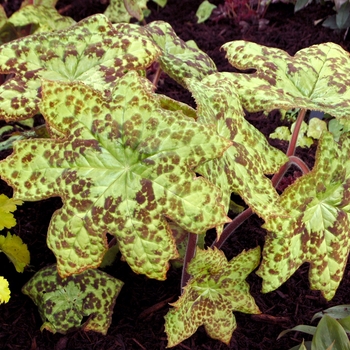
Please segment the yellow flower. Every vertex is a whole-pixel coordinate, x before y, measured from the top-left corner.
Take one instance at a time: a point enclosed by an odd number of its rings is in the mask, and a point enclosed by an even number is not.
[[[0,304],[2,303],[6,303],[9,301],[10,297],[10,293],[9,286],[8,282],[4,277],[0,276]]]

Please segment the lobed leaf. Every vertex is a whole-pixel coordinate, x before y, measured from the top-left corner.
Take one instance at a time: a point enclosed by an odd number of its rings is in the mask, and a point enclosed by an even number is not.
[[[348,116],[350,112],[350,79],[348,73],[350,66],[349,54],[338,45],[330,42],[312,46],[299,51],[292,57],[285,51],[275,48],[270,48],[246,41],[234,41],[222,45],[227,53],[227,58],[232,65],[242,70],[255,69],[256,73],[231,73],[230,78],[234,83],[244,107],[249,111],[281,109],[301,108],[325,112],[337,118],[345,125],[349,125]]]
[[[272,217],[264,226],[269,232],[265,244],[262,263],[257,273],[263,280],[263,286],[262,291],[265,293],[276,289],[283,283],[305,262],[310,262],[309,279],[311,288],[319,290],[327,300],[332,299],[342,278],[349,252],[350,196],[350,163],[348,153],[350,142],[350,134],[344,134],[338,144],[329,132],[324,132],[321,137],[316,155],[316,163],[311,172],[299,178],[282,193],[281,204],[289,214],[289,218]]]
[[[17,206],[18,205],[22,205],[23,201],[16,199],[12,198],[8,198],[5,194],[0,194],[0,230],[2,230],[5,228],[10,228],[16,225],[16,220],[13,215],[12,212],[16,210]]]
[[[15,77],[6,81],[0,88],[0,119],[13,120],[28,118],[39,112],[38,105],[41,98],[41,80],[46,79],[58,81],[81,81],[99,91],[107,97],[119,78],[128,70],[138,70],[143,69],[150,65],[159,54],[159,49],[151,41],[144,37],[132,35],[127,35],[117,32],[105,16],[99,14],[90,17],[67,29],[51,33],[37,34],[10,42],[0,47],[0,72],[4,74],[14,73]]]
[[[61,30],[67,28],[76,23],[73,19],[67,16],[63,16],[58,13],[54,6],[40,5],[27,5],[23,6],[9,18],[8,22],[12,24],[17,27],[24,26],[30,24],[35,24],[35,30],[31,33],[40,33],[52,31],[57,30]]]
[[[53,138],[21,141],[15,144],[13,154],[0,163],[0,174],[15,190],[15,197],[33,201],[60,195],[65,205],[53,215],[48,232],[48,244],[57,257],[59,274],[64,277],[99,265],[106,249],[106,231],[116,236],[121,253],[135,272],[143,273],[152,278],[165,279],[169,260],[178,257],[175,245],[166,217],[190,232],[200,234],[211,228],[229,221],[221,204],[221,191],[204,178],[196,177],[193,169],[201,163],[220,156],[231,143],[216,134],[210,126],[200,125],[179,111],[163,110],[152,91],[152,84],[133,71],[120,78],[110,100],[82,83],[43,82],[43,99],[41,109]]]
[[[220,340],[228,345],[236,326],[236,321],[232,311],[257,314],[261,312],[249,292],[249,286],[245,279],[258,265],[260,260],[260,247],[248,251],[244,251],[239,255],[228,262],[223,252],[217,249],[202,250],[197,248],[196,255],[188,265],[188,271],[192,276],[188,282],[180,299],[171,305],[175,307],[169,311],[165,317],[165,328],[168,338],[168,347],[175,346],[193,334],[199,326],[204,325],[206,331],[211,338]]]
[[[264,135],[245,120],[243,110],[234,85],[227,77],[227,73],[214,73],[199,82],[195,79],[186,80],[188,88],[191,92],[197,103],[198,122],[205,125],[215,123],[217,134],[232,141],[232,146],[224,153],[223,157],[207,162],[195,169],[223,190],[225,207],[228,212],[230,202],[230,196],[232,192],[238,193],[252,209],[256,213],[265,220],[278,215],[284,215],[279,203],[279,197],[271,182],[264,174],[271,174],[277,171],[288,159],[282,152],[269,145]]]
[[[46,329],[54,333],[58,332],[64,334],[68,331],[78,327],[83,327],[85,331],[93,331],[106,334],[111,322],[115,301],[123,285],[123,282],[99,270],[87,270],[80,274],[71,276],[63,279],[57,273],[56,265],[52,265],[44,268],[35,274],[29,282],[22,288],[22,292],[30,297],[37,306],[39,310],[43,323],[41,330]],[[83,317],[87,317],[87,319],[82,325]]]
[[[30,263],[30,254],[28,250],[27,245],[23,243],[22,239],[16,235],[12,235],[8,232],[6,237],[0,234],[0,252],[5,253],[7,257],[11,260],[15,267],[17,272],[23,272],[25,267]]]

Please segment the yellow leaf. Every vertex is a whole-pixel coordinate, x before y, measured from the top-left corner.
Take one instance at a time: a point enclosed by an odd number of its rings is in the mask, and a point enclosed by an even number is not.
[[[15,211],[17,205],[22,205],[23,201],[17,199],[9,198],[6,195],[2,194],[0,196],[0,230],[4,229],[6,226],[6,228],[10,228],[16,225],[16,221],[12,213],[11,212]]]
[[[29,265],[30,259],[30,254],[28,250],[27,245],[23,243],[22,239],[16,235],[12,235],[8,232],[6,237],[4,236],[0,236],[0,251],[4,252],[14,265],[17,272],[23,272],[25,266]]]
[[[9,286],[8,282],[4,277],[0,276],[0,304],[9,302],[10,297],[10,293]]]

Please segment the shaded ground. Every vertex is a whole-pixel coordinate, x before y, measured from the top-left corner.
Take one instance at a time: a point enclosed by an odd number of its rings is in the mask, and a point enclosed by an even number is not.
[[[0,256],[0,275],[4,275],[10,282],[12,293],[9,303],[0,306],[0,349],[62,350],[67,349],[164,349],[166,345],[166,337],[164,331],[164,316],[168,309],[167,302],[175,301],[179,293],[180,270],[169,270],[167,281],[161,282],[150,280],[143,276],[133,274],[125,263],[119,261],[106,272],[126,282],[117,300],[112,323],[106,336],[91,332],[77,331],[67,335],[51,334],[45,330],[42,334],[39,329],[42,323],[35,306],[28,297],[21,294],[20,290],[23,284],[39,269],[56,261],[53,255],[46,245],[46,232],[52,213],[62,205],[60,199],[54,198],[49,200],[32,203],[26,203],[17,210],[16,215],[18,225],[11,231],[21,236],[28,245],[32,257],[30,269],[20,275],[16,274],[14,269],[5,256]],[[332,13],[331,7],[311,6],[297,14],[293,15],[293,6],[281,4],[271,5],[265,17],[270,21],[265,30],[259,31],[256,25],[250,26],[243,35],[240,29],[229,20],[225,19],[217,23],[209,21],[204,24],[196,24],[195,13],[201,0],[168,0],[168,4],[163,10],[150,2],[152,13],[147,22],[158,19],[168,21],[183,40],[195,40],[199,47],[211,56],[221,72],[233,70],[220,50],[221,45],[228,41],[243,39],[284,49],[292,55],[298,50],[314,44],[330,41],[335,42],[350,50],[349,41],[344,41],[341,34],[322,27],[312,25],[314,21]],[[345,271],[343,280],[334,299],[327,304],[318,292],[310,291],[308,287],[308,265],[305,264],[281,287],[277,291],[264,295],[260,293],[261,281],[255,274],[249,276],[248,281],[251,286],[251,292],[264,315],[256,316],[235,313],[238,325],[229,347],[207,337],[203,328],[199,329],[196,334],[173,349],[227,349],[272,350],[288,349],[301,341],[302,337],[293,333],[276,342],[277,335],[284,329],[292,327],[298,324],[308,324],[313,314],[322,309],[338,304],[349,303],[350,277],[349,266]],[[229,259],[243,250],[263,243],[265,232],[259,227],[263,222],[254,216],[226,243],[225,250]],[[89,0],[60,0],[57,5],[61,12],[78,20],[97,12],[103,12],[107,5],[107,1]],[[267,135],[280,125],[279,114],[275,112],[268,119],[258,114],[248,115],[248,119]],[[164,83],[160,84],[159,91],[179,100],[194,104],[188,92],[166,77]],[[298,150],[299,154],[311,167],[314,159],[314,147],[309,150]],[[0,193],[11,195],[11,190],[4,182],[0,182]],[[7,10],[13,12],[20,1],[10,1]],[[275,146],[286,149],[285,142],[271,141]],[[146,316],[141,314],[153,306],[159,306],[152,311],[147,311]],[[0,158],[4,158],[8,153],[2,152]]]

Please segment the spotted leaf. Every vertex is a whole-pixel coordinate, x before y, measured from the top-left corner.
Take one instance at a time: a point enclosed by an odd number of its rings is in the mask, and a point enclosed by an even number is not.
[[[310,262],[309,278],[311,289],[320,290],[326,299],[330,300],[334,295],[342,278],[349,252],[350,243],[349,234],[350,216],[350,164],[348,152],[350,144],[350,136],[348,132],[337,144],[330,133],[324,132],[321,137],[316,156],[316,163],[311,172],[299,178],[282,193],[281,203],[289,215],[289,219],[276,217],[268,221],[264,226],[269,232],[265,244],[262,263],[258,271],[259,276],[263,278],[263,292],[268,292],[276,289],[283,283],[305,262]]]
[[[256,69],[255,73],[248,74],[240,73],[232,73],[231,78],[234,82],[244,107],[249,111],[280,109],[288,110],[294,108],[300,108],[323,111],[341,120],[343,124],[350,124],[348,116],[350,112],[350,80],[348,72],[350,68],[350,61],[349,54],[338,45],[330,42],[312,46],[299,51],[292,57],[286,52],[280,49],[265,47],[251,42],[241,41],[227,42],[223,47],[227,52],[227,57],[232,65],[242,70],[251,69]]]
[[[50,33],[37,34],[10,42],[0,47],[0,72],[6,74],[15,74],[14,78],[7,80],[0,88],[0,119],[12,120],[28,118],[39,112],[38,105],[41,98],[40,88],[42,79],[48,79],[58,81],[81,81],[99,91],[107,97],[118,79],[128,70],[144,69],[158,56],[159,50],[154,43],[144,37],[132,35],[127,35],[117,32],[113,26],[104,15],[99,14],[90,17],[67,29]]]
[[[44,82],[41,109],[53,138],[22,141],[15,143],[13,154],[0,163],[0,175],[15,188],[15,198],[33,201],[53,196],[60,196],[65,205],[53,215],[48,232],[48,244],[57,257],[59,274],[63,277],[99,265],[105,252],[107,243],[104,234],[108,232],[116,236],[121,253],[135,272],[143,273],[152,278],[165,279],[169,260],[178,256],[166,217],[190,232],[200,234],[211,228],[229,221],[221,204],[221,191],[205,179],[196,177],[192,169],[201,163],[221,155],[231,143],[216,134],[212,128],[198,124],[181,112],[162,109],[152,90],[152,84],[132,71],[119,80],[111,99],[107,99],[95,90],[81,83]]]
[[[54,333],[58,332],[64,334],[68,331],[77,328],[82,327],[87,331],[91,330],[99,333],[106,334],[111,322],[115,301],[123,285],[123,282],[99,270],[87,270],[80,274],[71,276],[63,279],[57,273],[56,265],[52,265],[44,268],[35,274],[29,282],[22,288],[22,292],[30,297],[38,307],[43,323],[41,330],[46,329]],[[83,317],[88,318],[83,324]]]
[[[188,44],[179,38],[168,23],[160,21],[154,21],[143,28],[160,48],[161,48],[162,52],[158,59],[162,70],[175,80],[184,86],[184,78],[195,78],[199,80],[208,75],[217,71],[215,64],[208,55],[199,49]]]
[[[258,265],[260,260],[260,247],[248,251],[244,251],[239,255],[228,262],[223,252],[216,249],[201,250],[197,248],[196,257],[188,264],[188,271],[192,276],[185,288],[181,298],[171,305],[175,307],[169,311],[166,316],[165,330],[168,336],[168,347],[174,346],[194,334],[199,326],[204,325],[206,331],[211,338],[220,340],[228,345],[236,326],[236,321],[232,311],[237,311],[245,313],[257,314],[261,312],[249,292],[249,286],[245,279]]]
[[[196,171],[203,175],[223,190],[225,207],[228,212],[230,203],[230,196],[232,192],[238,193],[257,214],[266,220],[277,215],[282,215],[283,211],[279,204],[279,197],[271,182],[264,174],[271,174],[276,172],[288,159],[282,152],[270,146],[263,134],[245,120],[243,110],[234,85],[231,80],[226,79],[227,73],[215,73],[198,82],[196,79],[186,80],[188,87],[197,103],[198,122],[204,124],[216,124],[217,134],[233,141],[232,146],[224,153],[223,157],[218,158],[199,166]]]
[[[8,22],[12,24],[17,27],[20,27],[25,25],[32,24],[32,33],[49,32],[49,31],[58,30],[64,29],[76,23],[72,18],[65,16],[60,15],[56,9],[55,10],[55,5],[48,6],[39,4],[41,5],[29,5],[23,6],[9,18]]]
[[[129,22],[132,17],[135,17],[138,21],[142,20],[144,16],[143,14],[143,10],[148,9],[146,5],[148,0],[111,0],[109,5],[104,13],[112,22],[116,23],[125,22]]]

